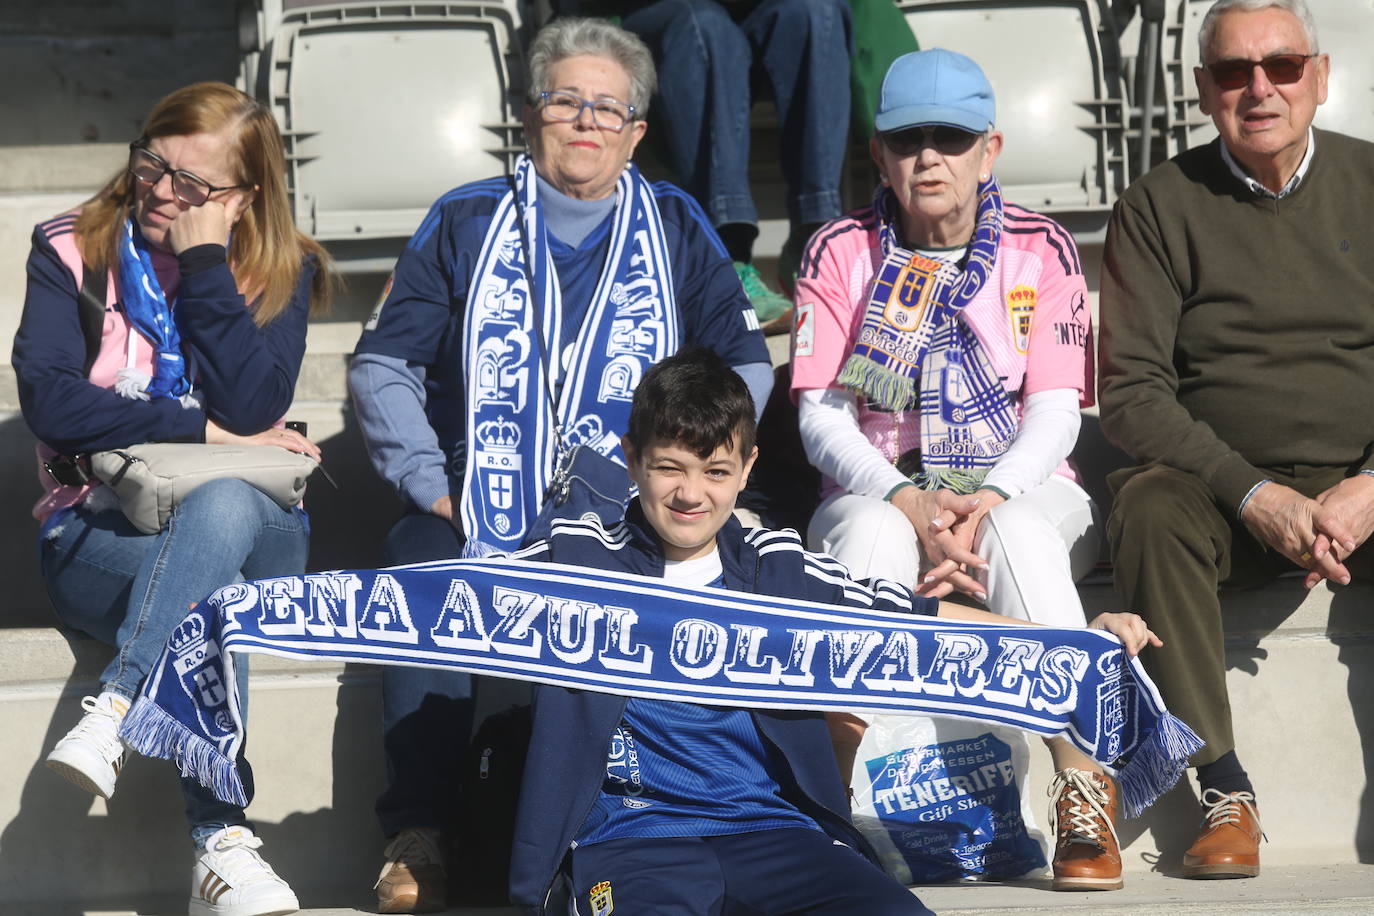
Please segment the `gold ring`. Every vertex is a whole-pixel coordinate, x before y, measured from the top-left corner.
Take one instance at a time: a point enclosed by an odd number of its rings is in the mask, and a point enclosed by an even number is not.
[[[1300,556],[1300,560],[1305,563],[1309,562],[1313,559],[1313,555],[1309,552],[1303,552]]]

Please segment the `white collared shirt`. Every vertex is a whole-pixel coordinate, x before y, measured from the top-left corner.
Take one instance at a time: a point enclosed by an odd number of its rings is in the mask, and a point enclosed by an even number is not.
[[[1297,170],[1281,190],[1276,193],[1263,185],[1247,174],[1231,154],[1224,141],[1220,145],[1222,158],[1232,173],[1253,192],[1257,195],[1273,199],[1281,199],[1292,193],[1305,177],[1313,157],[1315,148],[1315,139],[1313,129],[1309,126],[1307,133],[1307,147],[1306,152]]]

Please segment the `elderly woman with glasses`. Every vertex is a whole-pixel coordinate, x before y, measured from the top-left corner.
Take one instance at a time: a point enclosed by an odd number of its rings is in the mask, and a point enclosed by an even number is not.
[[[623,476],[621,445],[634,388],[645,369],[689,343],[711,348],[748,380],[758,406],[772,387],[769,359],[753,310],[726,254],[695,201],[674,186],[646,181],[630,160],[648,127],[644,116],[656,81],[651,54],[639,39],[601,19],[563,18],[539,31],[528,53],[530,90],[523,116],[528,149],[509,175],[459,187],[436,202],[401,255],[382,303],[365,328],[350,367],[350,387],[373,464],[407,504],[407,514],[390,530],[383,549],[392,565],[517,548],[530,530],[563,456],[580,444]],[[445,905],[443,834],[459,820],[456,779],[473,712],[468,676],[392,666],[382,673],[388,787],[376,806],[384,833],[392,838],[377,889],[381,912],[425,912]]]
[[[252,486],[235,479],[212,480],[186,496],[157,534],[143,534],[124,516],[112,491],[90,475],[88,453],[147,442],[253,443],[319,455],[317,446],[279,421],[290,405],[304,350],[308,315],[328,304],[327,255],[294,227],[288,203],[282,142],[271,111],[232,87],[206,81],[177,90],[156,104],[121,170],[87,203],[36,227],[29,259],[26,300],[13,354],[24,418],[37,437],[43,495],[36,507],[42,576],[61,621],[117,648],[96,696],[83,699],[84,716],[48,755],[47,765],[84,790],[110,798],[127,752],[116,731],[141,682],[192,604],[222,586],[242,579],[300,574],[306,563],[309,529],[301,509],[285,510]],[[192,779],[181,782],[196,853],[190,913],[287,913],[298,907],[292,891],[255,852],[260,845],[240,807],[219,801]]]
[[[808,459],[825,475],[825,492],[807,533],[812,547],[833,554],[858,576],[891,578],[933,597],[958,591],[998,613],[1053,626],[1082,626],[1085,619],[1074,581],[1092,566],[1099,550],[1092,506],[1067,460],[1079,430],[1079,407],[1092,399],[1086,286],[1072,236],[1053,221],[1003,200],[992,170],[1002,147],[991,86],[974,61],[941,48],[904,55],[892,64],[882,86],[870,150],[882,181],[870,205],[819,230],[806,252],[797,289],[791,384]],[[1056,887],[1080,889],[1120,888],[1120,863],[1113,830],[1114,790],[1096,765],[1061,738],[1048,742],[1056,763]],[[853,717],[833,717],[831,725],[844,766],[851,762],[864,725]]]

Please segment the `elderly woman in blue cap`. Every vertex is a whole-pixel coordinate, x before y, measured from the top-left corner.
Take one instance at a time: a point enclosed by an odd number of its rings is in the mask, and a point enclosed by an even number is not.
[[[1003,200],[993,170],[1003,145],[991,86],[975,61],[945,49],[904,54],[891,65],[881,88],[870,151],[882,180],[870,205],[828,224],[815,234],[804,256],[797,286],[791,383],[808,458],[825,476],[823,500],[808,529],[811,546],[836,556],[859,577],[888,577],[935,597],[958,590],[995,612],[1048,625],[1083,626],[1084,616],[1074,581],[1091,567],[1099,551],[1093,508],[1067,459],[1079,431],[1079,409],[1093,397],[1086,285],[1073,238],[1056,222]],[[1097,765],[1060,738],[1048,741],[1055,763],[1055,887],[1076,890],[1120,888],[1120,856],[1113,828],[1116,788]],[[852,716],[832,720],[838,750],[851,756],[865,725]]]

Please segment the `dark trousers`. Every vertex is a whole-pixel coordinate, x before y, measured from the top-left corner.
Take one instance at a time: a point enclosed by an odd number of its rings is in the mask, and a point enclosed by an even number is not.
[[[473,715],[473,678],[465,673],[389,665],[382,667],[382,712],[388,785],[375,806],[384,835],[391,837],[408,828],[450,829],[458,814],[458,789],[461,760],[470,734]],[[386,566],[460,557],[463,545],[462,538],[447,520],[430,514],[414,513],[401,518],[388,534],[382,549]]]
[[[759,916],[793,913],[878,916],[930,916],[931,912],[917,897],[854,850],[835,841],[819,830],[798,827],[713,837],[629,838],[576,847],[570,858],[577,916],[600,916],[605,913],[650,914],[657,916]]]
[[[1139,613],[1165,644],[1161,649],[1147,647],[1140,656],[1171,712],[1192,727],[1208,744],[1190,759],[1194,766],[1211,763],[1235,747],[1225,676],[1226,662],[1219,589],[1256,587],[1298,567],[1251,534],[1198,477],[1169,467],[1156,465],[1119,470],[1107,478],[1116,496],[1107,529],[1113,553],[1115,584],[1125,609]],[[1350,474],[1347,468],[1297,466],[1265,472],[1276,481],[1312,498]],[[1345,563],[1353,576],[1368,578],[1374,573],[1374,551],[1362,545]]]

